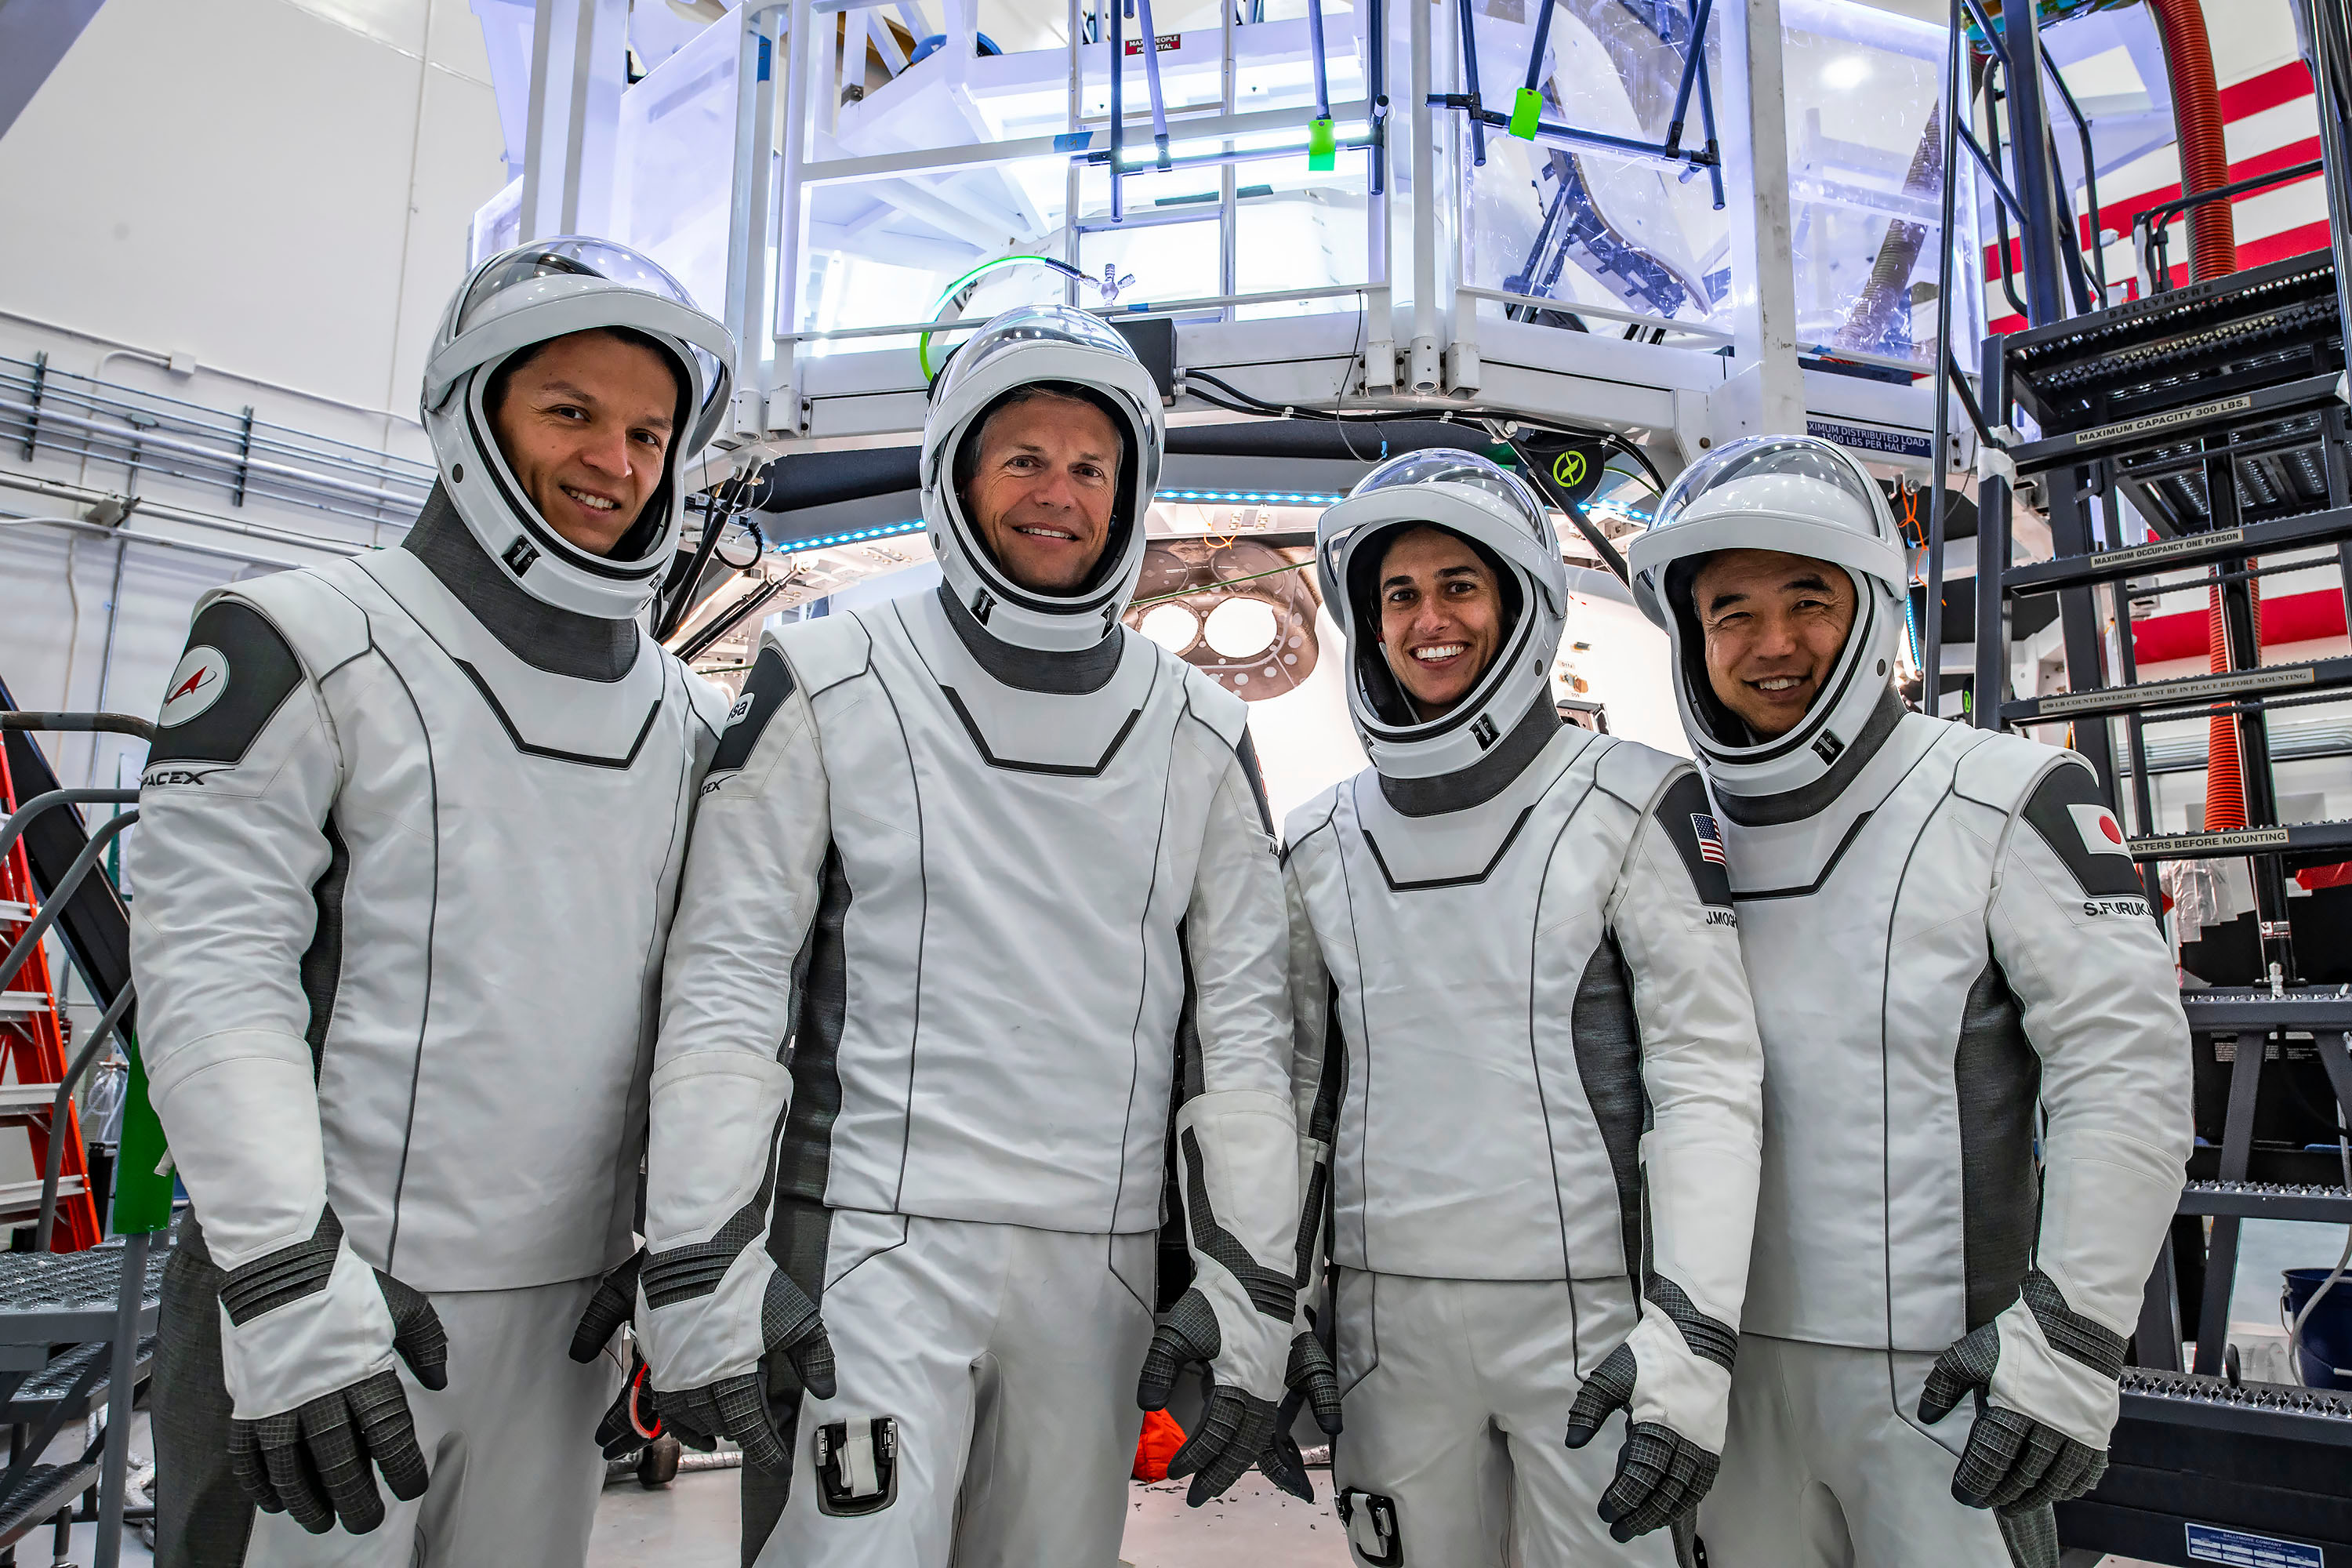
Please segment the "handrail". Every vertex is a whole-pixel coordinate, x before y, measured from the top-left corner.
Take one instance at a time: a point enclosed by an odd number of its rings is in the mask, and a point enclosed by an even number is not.
[[[2098,286],[2100,308],[2105,308],[2107,285],[2104,265],[2104,245],[2100,243],[2101,229],[2095,180],[2095,154],[2087,120],[2064,80],[2056,62],[2044,43],[2041,47],[2042,59],[2062,100],[2077,125],[2084,162],[2084,177],[2091,235],[2090,257],[2093,274]],[[2078,254],[2082,248],[2078,241],[2076,247]]]
[[[2152,205],[2134,216],[2134,235],[2145,264],[2151,252],[2156,260],[2147,267],[2153,292],[2171,291],[2167,230],[2172,219],[2199,205],[2324,173],[2324,160],[2315,160]],[[2158,214],[2163,215],[2161,223],[2156,222]]]
[[[62,1076],[51,1106],[40,1203],[34,1251],[48,1252],[53,1234],[58,1194],[60,1180],[66,1112],[74,1086],[89,1068],[135,996],[135,987],[125,984],[104,1013],[91,1037]]]
[[[36,795],[0,824],[0,857],[5,857],[31,818],[41,811],[60,804],[137,804],[138,791],[93,787],[60,789]],[[0,729],[14,727],[5,725],[5,719],[17,715],[0,715]]]
[[[0,976],[14,976],[58,917],[111,839],[138,820],[139,812],[135,809],[110,817],[89,835],[89,841],[43,900],[41,908],[0,963]]]
[[[11,731],[71,732],[104,731],[126,734],[152,742],[156,729],[152,721],[127,715],[110,713],[75,713],[27,710],[0,712],[0,731]]]

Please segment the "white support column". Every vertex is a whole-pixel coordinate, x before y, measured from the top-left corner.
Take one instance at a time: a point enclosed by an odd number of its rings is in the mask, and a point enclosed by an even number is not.
[[[1731,222],[1733,287],[1730,300],[1735,353],[1732,380],[1712,397],[1714,442],[1760,433],[1803,433],[1806,413],[1798,354],[1780,0],[1748,0],[1748,4],[1717,8],[1712,25],[1722,28],[1726,196]]]
[[[1364,297],[1364,389],[1368,394],[1392,391],[1396,381],[1397,357],[1391,308],[1392,232],[1391,219],[1396,175],[1392,134],[1381,154],[1389,174],[1381,192],[1367,191],[1366,228],[1366,277],[1371,287]],[[1394,80],[1392,40],[1395,29],[1392,9],[1381,8],[1385,26],[1376,34],[1371,26],[1371,6],[1359,5],[1352,9],[1357,18],[1368,82],[1372,79],[1371,65],[1377,57],[1382,84]],[[1391,111],[1385,121],[1391,129],[1397,121]]]
[[[737,16],[739,59],[734,153],[730,196],[728,283],[723,316],[739,346],[731,428],[739,436],[756,438],[767,429],[766,405],[772,343],[769,252],[776,233],[774,149],[780,84],[776,26],[785,6],[751,6]]]
[[[1406,391],[1436,392],[1441,386],[1436,216],[1439,179],[1434,128],[1428,99],[1432,87],[1432,0],[1396,0],[1410,9],[1409,112],[1406,118],[1411,138],[1412,202],[1412,331],[1407,353]]]
[[[536,0],[531,75],[519,233],[525,241],[569,234],[608,236],[612,226],[615,144],[625,79],[628,0]]]
[[[798,435],[803,428],[796,370],[796,345],[783,340],[799,331],[802,285],[805,269],[805,208],[802,171],[805,163],[814,69],[825,62],[812,44],[815,26],[812,0],[791,0],[780,112],[783,116],[781,176],[777,184],[777,276],[774,298],[773,331],[776,339],[771,390],[765,421],[767,428]]]

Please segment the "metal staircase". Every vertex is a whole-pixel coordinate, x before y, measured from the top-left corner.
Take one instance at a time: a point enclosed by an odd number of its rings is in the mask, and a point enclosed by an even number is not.
[[[75,1500],[97,1489],[95,1568],[115,1568],[120,1563],[133,1398],[152,1347],[168,1248],[152,1245],[171,1225],[173,1188],[160,1128],[147,1099],[132,1025],[126,920],[120,897],[103,875],[92,878],[109,844],[137,821],[136,790],[62,789],[29,736],[33,731],[106,730],[144,736],[152,732],[145,721],[114,715],[16,713],[0,687],[0,762],[25,798],[0,823],[0,862],[24,868],[29,916],[2,928],[9,936],[0,974],[19,973],[54,928],[104,1014],[71,1063],[63,1062],[45,1109],[47,1128],[68,1129],[70,1091],[118,1030],[131,1064],[113,1214],[116,1238],[72,1251],[48,1251],[64,1188],[64,1136],[47,1140],[42,1188],[36,1203],[38,1249],[0,1254],[0,1418],[9,1428],[7,1466],[0,1474],[0,1564],[14,1563],[16,1544],[47,1524],[54,1530],[60,1562]],[[67,1423],[97,1412],[103,1399],[104,1430],[83,1452],[61,1464],[44,1461]],[[72,807],[83,803],[133,806],[87,833]]]
[[[2248,1218],[2352,1222],[2352,978],[2338,926],[2352,920],[2352,893],[2336,889],[2288,901],[2294,872],[2352,858],[2352,822],[2282,822],[2270,724],[2281,710],[2352,700],[2352,658],[2263,665],[2258,629],[2260,580],[2274,573],[2335,564],[2352,607],[2352,384],[2345,377],[2348,176],[2343,110],[2352,100],[2344,0],[2298,0],[2322,16],[2315,56],[2336,249],[2174,289],[2095,310],[2071,199],[2046,147],[2045,73],[2005,67],[2040,54],[2034,7],[2005,6],[1997,25],[1967,0],[2001,69],[2010,156],[1987,162],[2002,205],[2021,219],[2025,331],[1984,341],[1977,397],[1948,357],[1938,398],[1980,432],[1970,721],[1985,729],[2053,726],[2091,762],[2129,836],[2154,918],[2162,919],[2164,863],[2242,859],[2255,908],[2243,926],[2204,930],[2183,954],[2200,1138],[2169,1236],[2146,1291],[2105,1476],[2095,1491],[2057,1510],[2069,1563],[2112,1552],[2158,1563],[2352,1563],[2352,1499],[2341,1480],[2352,1440],[2352,1395],[2243,1380],[2227,1338],[2241,1229]],[[2242,771],[2246,826],[2218,831],[2159,832],[2152,799],[2147,725],[2212,718],[2216,746],[2234,743]],[[2143,680],[2136,666],[2132,603],[2182,588],[2208,590],[2224,628],[2225,667],[2183,679]],[[2065,663],[2064,690],[2018,697],[2010,691],[2012,626],[2053,600]],[[2017,514],[2026,505],[2047,515],[2052,559],[2014,563]],[[1941,604],[1940,529],[1931,531],[1927,605]],[[2227,187],[2166,205],[2152,224],[2239,191]],[[2127,538],[2120,502],[2126,499],[2153,537]]]

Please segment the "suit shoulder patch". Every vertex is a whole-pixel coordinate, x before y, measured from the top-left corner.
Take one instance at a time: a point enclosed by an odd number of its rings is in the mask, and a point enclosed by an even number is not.
[[[709,769],[712,775],[741,770],[771,720],[796,689],[793,674],[780,650],[772,644],[761,650],[735,703],[727,710],[718,747]]]
[[[2107,805],[2088,766],[2074,758],[2050,768],[2027,797],[2022,813],[2024,819],[2065,864],[2084,895],[2092,897],[2145,897],[2146,890],[2117,819]]]
[[[1730,909],[1732,903],[1723,837],[1700,779],[1695,772],[1685,772],[1663,792],[1653,809],[1654,819],[1680,856],[1701,903],[1710,907]]]
[[[1238,749],[1244,736],[1248,719],[1248,706],[1244,700],[1223,687],[1213,678],[1175,656],[1155,648],[1160,658],[1175,665],[1185,685],[1186,699],[1194,716],[1219,735],[1227,745]]]
[[[1593,746],[1592,776],[1599,788],[1638,812],[1646,806],[1676,769],[1689,767],[1688,761],[1622,738],[1602,736],[1591,742]]]
[[[828,689],[866,672],[870,668],[873,634],[856,612],[845,612],[784,626],[772,635],[772,646],[782,650],[801,686],[813,700]],[[895,616],[884,619],[885,627],[895,625]]]
[[[192,626],[186,648],[167,682],[148,762],[199,762],[231,764],[241,761],[273,716],[305,679],[301,663],[279,629],[254,607],[235,599],[215,599],[200,610]]]

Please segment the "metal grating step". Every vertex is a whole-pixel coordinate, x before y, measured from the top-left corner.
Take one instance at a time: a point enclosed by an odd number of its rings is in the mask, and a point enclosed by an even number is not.
[[[2013,725],[2175,707],[2196,710],[2210,703],[2298,696],[2352,686],[2352,658],[2340,658],[2061,693],[2005,702],[2000,710],[2003,722]]]
[[[82,1251],[68,1254],[0,1253],[0,1345],[43,1346],[104,1340],[111,1333],[124,1248],[119,1238]],[[159,1310],[163,1268],[171,1255],[169,1247],[156,1246],[149,1250],[140,1323],[142,1334],[152,1331]]]
[[[2243,1181],[2189,1181],[2185,1185],[2176,1212],[2192,1215],[2352,1223],[2352,1193],[2342,1187]]]
[[[76,1382],[93,1363],[100,1363],[100,1374],[86,1394],[68,1405],[64,1418],[73,1420],[106,1404],[110,1382],[105,1365],[112,1348],[107,1343],[96,1342],[79,1346],[29,1376],[6,1401],[0,1401],[0,1425],[34,1425],[45,1418],[55,1405],[67,1400]],[[156,1351],[157,1339],[151,1335],[142,1339],[135,1354],[134,1384],[146,1376]]]
[[[2185,991],[2180,999],[2193,1031],[2266,1031],[2283,1029],[2352,1029],[2352,986],[2331,991],[2289,991],[2275,996],[2270,991],[2227,988]]]
[[[2210,563],[2226,556],[2263,554],[2352,538],[2352,507],[2317,511],[2227,530],[2185,534],[2140,545],[2008,567],[2001,575],[2003,591],[2013,594],[2043,594],[2073,586]]]
[[[48,1523],[59,1510],[71,1506],[77,1497],[98,1483],[100,1468],[95,1461],[77,1461],[61,1466],[36,1465],[27,1473],[12,1496],[0,1502],[0,1547],[13,1543]]]
[[[2222,1378],[2126,1366],[2120,1378],[2124,1418],[2203,1426],[2218,1430],[2275,1436],[2352,1447],[2352,1398],[2336,1392],[2250,1382],[2231,1383]]]

